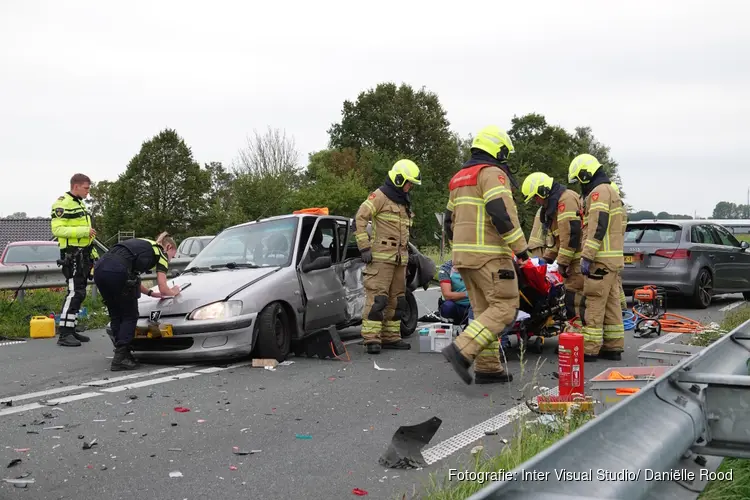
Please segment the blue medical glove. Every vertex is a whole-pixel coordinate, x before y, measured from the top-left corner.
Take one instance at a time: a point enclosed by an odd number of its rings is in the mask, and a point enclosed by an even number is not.
[[[592,263],[592,262],[587,259],[583,258],[582,257],[581,264],[581,271],[584,276],[589,276],[590,272],[590,267]]]

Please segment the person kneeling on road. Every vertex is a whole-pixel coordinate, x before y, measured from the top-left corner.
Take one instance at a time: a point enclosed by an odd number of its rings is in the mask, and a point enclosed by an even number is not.
[[[128,239],[113,246],[97,263],[94,269],[94,281],[108,310],[111,328],[115,344],[115,353],[111,365],[111,371],[130,370],[137,368],[138,364],[131,352],[131,344],[135,335],[138,318],[138,299],[142,293],[155,298],[175,296],[181,292],[179,286],[168,288],[166,275],[170,261],[176,253],[176,243],[165,231],[155,241],[141,238]],[[141,285],[140,274],[155,268],[157,272],[158,293]]]
[[[468,324],[468,320],[473,319],[473,312],[464,281],[459,272],[453,265],[453,261],[448,259],[440,268],[438,274],[442,297],[439,303],[439,313],[441,317],[451,320],[457,325],[461,325]]]

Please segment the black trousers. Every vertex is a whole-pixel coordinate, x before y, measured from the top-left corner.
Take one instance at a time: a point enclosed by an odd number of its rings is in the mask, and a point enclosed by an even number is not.
[[[94,281],[108,310],[110,318],[110,324],[116,347],[121,347],[130,345],[134,337],[138,318],[138,298],[140,294],[139,285],[133,286],[128,284],[129,278],[128,270],[118,261],[105,254],[97,263],[94,269]]]
[[[62,269],[66,282],[68,292],[64,300],[61,310],[59,321],[59,327],[61,334],[70,334],[74,332],[77,325],[79,311],[87,293],[88,278],[91,272],[92,261],[89,252],[83,249],[75,249],[71,248],[65,250],[63,254],[63,262]]]

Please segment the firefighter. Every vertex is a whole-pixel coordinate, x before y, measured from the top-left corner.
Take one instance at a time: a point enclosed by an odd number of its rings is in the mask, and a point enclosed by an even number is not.
[[[584,361],[593,361],[597,359],[620,360],[624,345],[624,330],[618,283],[618,276],[623,268],[623,202],[597,159],[588,153],[575,157],[569,168],[569,183],[581,183],[581,190],[585,199],[584,230],[584,239],[581,262],[581,271],[584,276],[583,298],[581,305],[584,342]]]
[[[79,334],[76,330],[79,310],[86,296],[88,283],[94,262],[99,256],[93,244],[96,234],[90,215],[83,201],[89,194],[91,183],[90,177],[78,172],[70,178],[70,190],[58,198],[52,205],[51,218],[51,231],[57,239],[61,257],[57,262],[62,268],[68,292],[63,302],[59,319],[59,337],[56,345],[68,347],[77,347],[90,340],[87,336]]]
[[[557,261],[559,271],[564,278],[566,293],[565,301],[568,319],[574,318],[577,314],[577,305],[580,304],[584,281],[580,268],[582,240],[582,208],[579,194],[565,187],[543,172],[535,172],[526,177],[521,188],[526,204],[533,200],[540,205],[540,223],[544,232],[552,236],[553,242],[544,252],[542,259],[547,262]]]
[[[361,331],[367,353],[378,354],[384,349],[411,349],[411,345],[401,339],[400,331],[401,319],[407,308],[405,295],[406,271],[409,257],[408,246],[413,215],[409,192],[413,185],[421,185],[420,169],[412,160],[403,159],[396,162],[389,172],[384,184],[369,195],[359,208],[355,218],[356,229],[355,236],[365,267],[363,274],[366,298]],[[371,234],[368,234],[367,227],[371,220]]]
[[[620,292],[620,298],[621,308],[623,312],[627,310],[627,300],[624,291],[622,283],[622,275],[618,273],[618,281]],[[623,203],[623,209],[622,214],[623,220],[622,224],[623,236],[623,243],[624,241],[624,236],[626,232],[628,219],[627,216],[627,212],[625,209]],[[612,181],[611,185],[616,192],[620,195],[620,190],[616,183]]]
[[[475,383],[511,382],[513,378],[500,361],[500,345],[498,338],[506,328],[514,322],[519,304],[518,283],[513,260],[513,253],[520,264],[528,259],[527,242],[520,225],[510,185],[517,186],[507,166],[508,155],[515,151],[507,132],[495,126],[490,126],[481,130],[473,141],[470,158],[449,183],[450,194],[444,217],[446,235],[452,242],[452,258],[466,285],[475,318],[455,340],[443,350],[443,354],[466,384],[473,383],[468,368],[475,363]]]
[[[138,363],[132,354],[131,347],[138,319],[138,298],[143,294],[156,298],[176,296],[181,291],[179,286],[168,287],[166,275],[170,261],[176,253],[175,241],[166,233],[162,233],[155,241],[142,238],[132,238],[116,244],[97,262],[94,271],[94,280],[107,307],[110,318],[110,324],[115,345],[115,353],[111,363],[111,371],[130,370],[138,368]],[[158,293],[141,284],[139,275],[155,268],[157,273]]]

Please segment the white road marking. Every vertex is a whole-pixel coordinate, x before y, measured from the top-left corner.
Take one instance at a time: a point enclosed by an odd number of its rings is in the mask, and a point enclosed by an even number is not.
[[[464,431],[433,446],[422,453],[426,463],[430,465],[449,456],[486,436],[485,432],[494,432],[506,426],[531,412],[524,402]],[[556,387],[548,391],[542,391],[543,395],[558,396],[558,388]]]
[[[84,399],[86,399],[102,395],[101,393],[97,392],[89,392],[85,393],[72,395],[52,400],[47,401],[48,405],[51,404],[63,404]]]
[[[667,343],[671,340],[682,335],[679,333],[671,333],[660,336],[653,340],[639,347],[639,351],[651,346],[655,344],[660,344]]]
[[[736,308],[745,303],[747,302],[743,300],[742,301],[738,301],[730,304],[723,307],[718,310],[720,312],[726,312]]]
[[[176,380],[198,376],[200,375],[199,373],[189,372],[184,372],[165,377],[138,382],[131,384],[124,385],[101,389],[102,392],[111,393],[121,392],[127,390],[139,388],[168,382]]]
[[[15,345],[19,344],[23,344],[27,342],[28,341],[23,340],[19,340],[17,341],[6,341],[0,342],[0,347],[5,346]]]
[[[21,395],[2,398],[0,400],[4,402],[9,401],[19,401],[52,395],[79,390],[86,389],[81,385],[70,386],[60,387],[52,389]]]
[[[182,370],[182,367],[169,367],[146,372],[140,372],[108,379],[102,379],[82,384],[80,385],[89,386],[102,386],[127,380],[166,373]]]
[[[1,410],[0,411],[0,416],[8,415],[22,412],[36,409],[40,408],[44,408],[44,406],[37,403],[33,403],[29,404],[15,407],[11,407]]]

